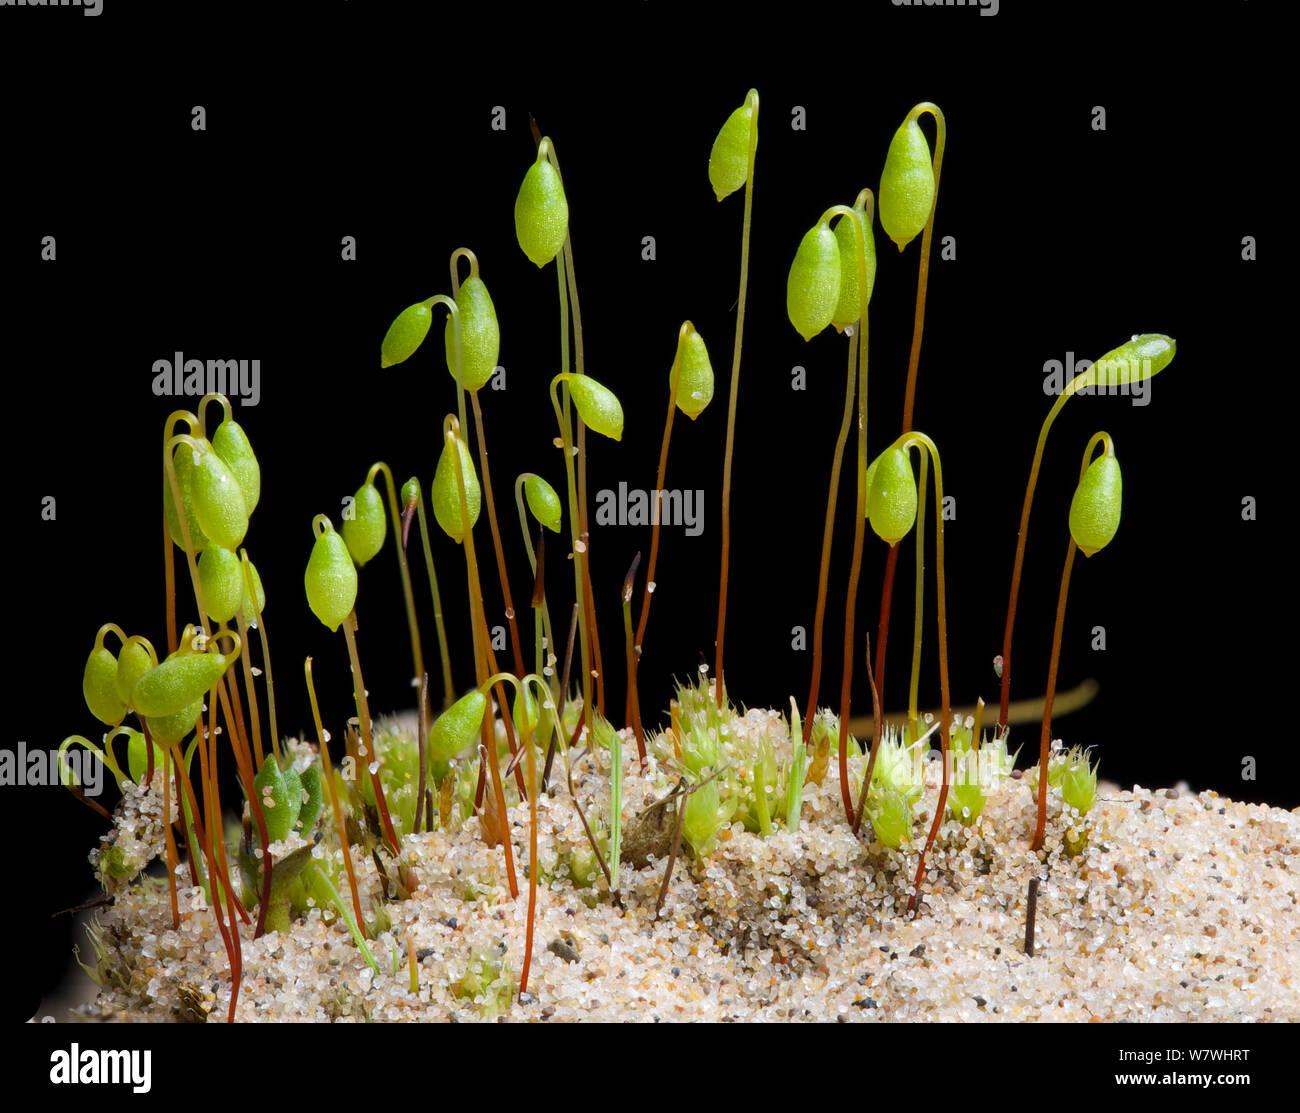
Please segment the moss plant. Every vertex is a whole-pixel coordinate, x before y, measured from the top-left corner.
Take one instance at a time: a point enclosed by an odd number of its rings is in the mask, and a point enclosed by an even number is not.
[[[390,516],[395,535],[401,531],[401,514],[396,486],[391,469],[380,460],[371,466],[364,482],[354,496],[350,515],[345,515],[342,528],[342,536],[357,566],[362,567],[378,554],[386,540]],[[395,540],[394,545],[403,593],[412,656],[413,674],[412,685],[417,686],[426,672],[410,573],[404,546]],[[387,517],[384,499],[376,485],[376,478],[381,478],[385,485],[387,497]]]
[[[1021,511],[1001,653],[1001,684],[998,729],[1006,728],[1010,693],[1012,641],[1031,510],[1046,442],[1051,428],[1066,402],[1077,394],[1091,391],[1125,389],[1148,380],[1169,365],[1176,353],[1176,341],[1162,334],[1145,334],[1134,336],[1127,342],[1110,351],[1074,376],[1059,395],[1044,420],[1038,436]]]
[[[745,190],[741,240],[740,273],[736,329],[729,386],[727,428],[725,444],[721,501],[721,551],[717,632],[715,642],[714,684],[716,707],[722,708],[725,697],[724,655],[728,585],[730,561],[730,503],[736,417],[748,282],[753,187],[758,137],[759,98],[757,91],[751,88],[743,105],[729,116],[715,141],[710,155],[709,176],[719,202],[743,185]]]
[[[554,144],[548,136],[539,138],[535,162],[524,177],[515,205],[516,236],[522,250],[539,269],[556,260],[561,342],[561,375],[585,376],[585,354],[572,247],[569,238],[569,209]],[[604,713],[604,686],[599,637],[592,594],[586,506],[586,423],[579,412],[575,435],[572,422],[571,379],[566,377],[561,393],[561,448],[565,454],[574,547],[575,598],[579,601],[580,642],[585,706],[592,707],[592,680],[596,681],[596,705]],[[570,360],[570,322],[572,318],[573,364]]]
[[[946,122],[943,112],[932,102],[919,102],[909,111],[890,143],[880,181],[880,213],[882,227],[902,252],[919,233],[921,240],[913,329],[903,404],[902,433],[912,430],[921,345],[923,338],[933,231],[946,139]],[[883,698],[887,647],[897,549],[892,547],[886,558],[875,659],[875,684]],[[925,114],[934,118],[936,139],[932,157],[919,121]]]
[[[1045,839],[1049,758],[1052,728],[1052,716],[1069,585],[1076,552],[1081,548],[1087,558],[1092,556],[1110,543],[1118,529],[1122,500],[1122,479],[1111,438],[1104,432],[1099,432],[1090,439],[1085,449],[1078,484],[1070,505],[1069,518],[1070,537],[1060,583],[1040,737],[1039,776],[1037,791],[1037,818],[1030,849],[1040,850]],[[1092,454],[1100,446],[1103,453],[1094,459]]]
[[[990,796],[999,789],[1001,781],[1010,775],[1014,767],[1016,755],[1008,752],[1005,734],[999,734],[992,740],[981,739],[982,722],[978,715],[953,724],[951,735],[952,757],[952,782],[948,804],[951,817],[966,827],[977,823]]]
[[[867,482],[868,458],[867,432],[868,424],[868,408],[867,403],[869,332],[868,298],[861,299],[859,307],[859,332],[857,347],[857,408],[858,434],[856,448],[856,498],[853,545],[847,585],[842,652],[842,672],[840,696],[839,768],[842,796],[848,822],[852,825],[855,819],[849,783],[847,762],[854,660],[853,648],[858,594],[864,546],[869,491]],[[865,242],[868,226],[864,211],[860,221],[858,213],[850,212],[859,246],[854,259],[858,290],[869,290]],[[933,453],[933,444],[925,440],[925,446]]]
[[[452,255],[451,270],[454,296],[459,309],[460,344],[458,353],[452,322],[448,322],[445,339],[448,368],[463,389],[469,393],[474,420],[485,503],[495,556],[516,673],[522,675],[524,671],[524,658],[513,599],[506,568],[500,529],[495,508],[484,422],[478,395],[495,370],[499,353],[500,332],[494,304],[479,273],[477,257],[468,248],[460,248]],[[470,261],[471,273],[463,284],[459,282],[457,260],[460,256]]]
[[[787,280],[787,313],[793,325],[807,341],[830,324],[850,332],[844,406],[832,460],[823,531],[812,640],[813,654],[807,717],[803,729],[803,745],[810,742],[820,690],[824,620],[833,532],[844,452],[853,417],[858,373],[865,375],[866,310],[874,280],[874,249],[870,230],[875,202],[869,190],[861,191],[853,209],[838,205],[828,210],[801,243]],[[860,438],[865,459],[865,378],[862,385]],[[853,814],[845,777],[845,812]],[[860,561],[861,545],[855,528],[855,555]],[[865,302],[857,293],[864,289],[868,292]],[[838,220],[833,231],[829,231],[831,220]],[[851,627],[845,642],[852,644]]]
[[[434,514],[442,528],[459,543],[461,532],[455,462],[468,476],[467,494],[471,520],[476,522],[482,506],[486,506],[517,672],[523,672],[522,652],[491,485],[484,426],[478,393],[495,369],[499,346],[499,328],[493,303],[479,274],[478,259],[468,248],[459,248],[451,255],[450,266],[454,298],[439,294],[407,310],[392,324],[383,346],[384,366],[410,359],[428,334],[428,312],[438,303],[449,313],[444,335],[448,371],[457,387],[458,426],[466,427],[466,393],[471,399],[477,433],[482,482],[469,462],[468,444],[462,437],[459,441],[462,459],[456,463],[444,446],[431,492]],[[432,556],[422,515],[421,527],[436,613],[441,615]],[[512,754],[516,751],[515,730],[507,710],[502,713]],[[463,288],[459,281],[458,261],[463,257],[470,262],[470,275]],[[496,672],[496,658],[489,642],[484,645],[488,672]],[[414,312],[413,322],[403,326],[403,319]],[[447,699],[453,689],[446,683]],[[440,627],[440,639],[446,638]]]
[[[924,874],[926,857],[936,838],[944,816],[950,784],[948,763],[950,746],[951,704],[949,692],[942,470],[937,447],[923,432],[904,433],[875,464],[867,513],[874,531],[894,549],[916,520],[917,496],[915,481],[905,454],[911,447],[924,451],[934,468],[934,512],[936,543],[936,581],[941,717],[939,727],[943,772],[940,792],[931,828],[920,856],[908,908],[909,914],[915,911]],[[868,766],[868,782],[876,750],[875,745]],[[841,720],[842,736],[847,727],[846,720]]]
[[[464,546],[472,621],[475,637],[476,680],[481,688],[492,672],[489,662],[490,638],[485,619],[473,533],[474,515],[468,498],[469,478],[473,472],[461,435],[460,424],[454,416],[448,415],[444,422],[444,454],[451,459],[456,499],[455,520],[444,525],[444,529]],[[482,745],[494,799],[496,830],[491,830],[493,824],[489,821],[483,830],[490,843],[499,842],[502,847],[511,897],[518,898],[518,888],[509,833],[506,827],[506,804],[492,725],[485,715],[482,726]],[[506,704],[498,684],[498,701],[505,715]],[[435,478],[434,504],[439,505],[438,482]]]
[[[640,613],[633,642],[634,654],[628,661],[629,714],[638,739],[638,746],[644,760],[644,743],[637,687],[637,671],[642,656],[652,597],[658,589],[657,570],[661,526],[660,502],[665,486],[668,455],[675,414],[678,409],[694,422],[711,402],[714,391],[714,373],[704,340],[688,319],[679,329],[676,350],[669,374],[669,397],[656,478],[648,563]]]

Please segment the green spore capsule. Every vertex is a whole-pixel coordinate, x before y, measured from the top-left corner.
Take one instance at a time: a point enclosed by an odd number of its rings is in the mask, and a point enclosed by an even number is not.
[[[859,259],[864,257],[867,287],[867,300],[869,304],[873,292],[877,261],[873,233],[863,214],[856,210],[853,222],[843,217],[835,224],[834,233],[838,244],[841,263],[840,294],[831,323],[839,332],[856,323],[861,315],[859,293]],[[863,232],[863,250],[859,255],[854,225],[854,220]]]
[[[229,661],[226,655],[216,652],[178,652],[171,655],[141,678],[133,689],[132,702],[137,712],[151,718],[163,718],[174,714],[191,705],[217,684],[227,668]]]
[[[270,842],[279,842],[286,838],[296,825],[302,806],[303,787],[299,775],[291,767],[282,770],[275,756],[268,756],[254,779],[255,789],[259,796]]]
[[[714,374],[704,340],[688,321],[679,336],[676,360],[678,371],[676,398],[677,408],[690,419],[695,420],[710,403],[714,393]]]
[[[146,738],[141,731],[127,729],[127,750],[128,768],[131,779],[137,783],[142,782],[148,770],[148,759]],[[161,769],[164,754],[161,748],[155,743],[154,748],[154,769]]]
[[[461,363],[460,382],[468,391],[477,391],[487,383],[497,367],[500,343],[499,325],[494,305],[484,282],[475,274],[463,282],[455,298],[459,313],[459,323],[461,331]],[[449,317],[445,330],[445,347],[448,370],[456,379],[455,350],[455,322]]]
[[[1120,522],[1122,498],[1122,479],[1119,465],[1115,455],[1107,453],[1093,460],[1083,473],[1072,498],[1069,513],[1069,526],[1072,537],[1084,555],[1089,557],[1108,545],[1115,535]]]
[[[886,233],[901,251],[924,229],[932,213],[936,192],[931,153],[928,142],[915,117],[910,115],[896,132],[890,144],[880,182],[879,199],[880,221]]]
[[[560,532],[562,520],[562,504],[556,491],[545,479],[533,473],[525,477],[523,486],[526,502],[533,516],[548,529],[556,533]]]
[[[840,296],[841,266],[839,244],[827,221],[820,221],[803,236],[790,269],[787,282],[787,310],[789,319],[801,336],[808,342],[832,322]]]
[[[459,483],[455,459],[450,443],[445,441],[435,472],[430,497],[435,517],[442,529],[458,543],[463,543],[466,527],[462,514]],[[466,503],[469,514],[469,529],[476,525],[481,509],[481,488],[468,450],[463,440],[457,439],[461,469],[463,473]]]
[[[552,261],[562,248],[568,233],[568,206],[560,174],[546,156],[550,146],[549,139],[543,139],[536,160],[526,173],[516,199],[514,212],[517,241],[525,254],[539,269]]]
[[[266,597],[260,576],[255,565],[249,560],[248,565],[248,578],[243,581],[243,590],[241,596],[241,609],[250,623],[256,621],[256,617],[264,613],[266,604]],[[249,579],[251,579],[256,605],[254,608],[254,597],[249,595],[248,586]]]
[[[248,513],[241,488],[232,471],[222,458],[210,448],[206,451],[199,452],[195,461],[193,488],[193,502],[195,515],[203,531],[212,542],[231,550],[237,549],[243,540],[248,528]]]
[[[351,517],[345,517],[342,526],[342,536],[353,559],[358,566],[363,566],[380,552],[386,538],[387,516],[382,496],[374,483],[367,482],[360,487],[354,497]]]
[[[522,734],[531,734],[536,730],[540,719],[539,706],[529,684],[523,683],[517,688],[512,707],[513,722]]]
[[[1169,365],[1176,353],[1176,342],[1164,334],[1142,334],[1134,336],[1127,342],[1101,356],[1086,373],[1081,385],[1093,385],[1103,387],[1121,387],[1147,380]]]
[[[181,493],[182,506],[195,553],[202,552],[210,542],[198,523],[194,510],[193,498],[194,470],[193,452],[188,444],[180,443],[176,448],[173,458],[173,467],[177,484]],[[178,548],[185,549],[185,542],[172,494],[171,482],[164,476],[164,512],[169,534]]]
[[[243,572],[239,557],[233,551],[214,545],[206,548],[200,557],[198,566],[204,601],[209,617],[217,623],[229,622],[238,613],[244,594]]]
[[[229,468],[239,485],[247,513],[251,515],[260,500],[261,478],[260,467],[245,431],[238,423],[231,419],[226,419],[218,427],[212,438],[212,448]]]
[[[316,520],[321,526],[308,561],[304,581],[309,607],[319,620],[331,631],[336,631],[352,612],[356,599],[358,583],[357,571],[347,546],[328,520],[321,516]]]
[[[432,323],[432,308],[429,302],[419,302],[404,309],[389,327],[381,346],[381,367],[385,368],[404,362],[416,352],[426,337]]]
[[[428,743],[430,760],[444,767],[453,759],[473,745],[479,733],[488,700],[480,689],[473,689],[455,702],[438,717],[430,728]]]
[[[118,726],[125,716],[127,708],[117,691],[116,683],[118,667],[118,661],[111,651],[101,645],[92,650],[87,660],[83,673],[83,694],[87,707],[96,718],[110,727]]]
[[[155,716],[145,717],[151,737],[158,745],[170,747],[179,742],[193,730],[203,711],[203,702],[201,697],[174,714],[163,716]]]
[[[118,656],[115,683],[116,693],[119,699],[126,707],[131,707],[133,689],[138,680],[153,667],[154,662],[149,652],[141,642],[136,640],[127,640]]]
[[[581,419],[593,431],[616,441],[621,440],[624,423],[624,416],[621,404],[614,393],[588,375],[563,374],[559,377],[568,387]]]
[[[870,488],[868,503],[868,518],[874,531],[890,545],[897,544],[911,529],[915,523],[918,505],[917,485],[906,450],[894,445],[880,455],[869,470]]]
[[[708,168],[709,181],[719,202],[745,185],[747,180],[749,152],[753,114],[752,104],[747,100],[745,104],[733,111],[723,125],[715,139],[710,152]]]

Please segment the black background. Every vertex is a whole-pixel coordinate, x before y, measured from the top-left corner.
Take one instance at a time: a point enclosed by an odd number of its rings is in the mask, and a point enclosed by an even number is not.
[[[998,15],[857,5],[855,19],[806,10],[748,18],[654,4],[479,10],[459,24],[353,4],[284,5],[288,24],[202,9],[188,16],[107,0],[104,15],[4,10],[4,341],[9,489],[5,746],[54,747],[68,733],[98,733],[80,698],[80,672],[97,626],[110,620],[164,643],[158,512],[159,426],[178,401],[151,394],[152,362],[172,356],[261,359],[262,404],[237,410],[263,463],[264,494],[246,543],[265,580],[282,729],[308,726],[301,658],[312,654],[329,724],[349,714],[345,646],[309,614],[301,585],[315,513],[335,517],[375,459],[429,483],[453,389],[437,337],[408,364],[380,371],[378,342],[400,308],[448,288],[447,255],[461,244],[475,249],[498,310],[509,390],[482,393],[498,504],[523,630],[529,583],[510,490],[516,473],[536,469],[564,490],[546,387],[559,365],[555,276],[528,263],[513,238],[512,201],[533,153],[529,113],[556,142],[566,177],[589,372],[620,394],[628,420],[621,444],[588,437],[591,488],[652,487],[677,326],[690,317],[708,342],[717,378],[716,400],[697,422],[676,421],[667,485],[705,490],[704,535],[666,530],[640,688],[648,722],[713,648],[720,484],[743,197],[715,202],[705,172],[712,137],[752,84],[762,95],[749,296],[737,437],[727,680],[734,699],[756,707],[806,699],[809,655],[791,651],[791,627],[811,624],[826,479],[842,400],[845,342],[830,332],[805,345],[784,315],[785,274],[800,237],[824,209],[876,184],[890,136],[914,101],[938,101],[949,121],[915,423],[937,441],[958,511],[946,534],[954,701],[997,700],[995,675],[1017,518],[1035,436],[1050,402],[1041,389],[1045,360],[1095,357],[1138,331],[1176,337],[1179,354],[1142,409],[1122,398],[1073,400],[1053,430],[1035,507],[1016,642],[1015,697],[1042,693],[1072,482],[1088,435],[1109,430],[1125,470],[1125,519],[1113,545],[1075,568],[1060,686],[1096,677],[1097,701],[1057,725],[1067,742],[1097,746],[1103,776],[1124,785],[1178,783],[1291,807],[1299,803],[1294,752],[1281,721],[1290,594],[1280,505],[1285,375],[1277,348],[1275,198],[1283,147],[1262,5],[1227,3],[1134,15],[1135,8],[1004,4]],[[73,927],[50,913],[87,898],[94,883],[84,857],[103,825],[60,789],[5,787],[2,809],[19,864],[20,926],[37,938],[17,1004],[24,1017],[66,966]],[[877,226],[879,266],[871,320],[870,436],[873,455],[898,433],[920,241],[900,256]],[[360,645],[375,710],[410,704],[408,645],[394,560],[385,552],[362,572]],[[591,555],[612,710],[623,706],[618,587],[649,529],[596,528]],[[836,696],[851,525],[851,466],[846,468],[828,611],[823,703]],[[435,538],[459,685],[471,683],[462,553]],[[900,560],[886,704],[906,701],[911,549]],[[874,633],[885,547],[869,532],[857,630]],[[567,616],[572,580],[557,543],[549,547],[552,613]],[[421,560],[412,555],[431,672],[436,649]],[[489,612],[501,611],[484,522],[478,539]],[[938,703],[933,627],[927,627],[924,703]],[[43,235],[57,236],[58,262],[40,262]],[[939,260],[938,237],[956,236],[957,260]],[[1260,262],[1241,261],[1244,235],[1258,237]],[[790,391],[792,366],[807,367],[808,390]],[[1107,652],[1089,650],[1092,626],[1106,627]],[[58,498],[57,522],[40,521],[44,495]],[[191,131],[191,106],[207,108],[207,132]],[[1240,520],[1245,495],[1258,499],[1260,521]],[[340,239],[357,237],[357,261],[341,261]],[[1258,780],[1240,779],[1244,756],[1258,759]],[[806,108],[807,131],[790,129],[792,107]],[[1093,105],[1107,109],[1107,131],[1092,130]],[[640,258],[645,235],[657,238],[657,261]],[[489,127],[495,105],[507,108],[505,132]],[[1015,732],[1034,749],[1036,726]]]

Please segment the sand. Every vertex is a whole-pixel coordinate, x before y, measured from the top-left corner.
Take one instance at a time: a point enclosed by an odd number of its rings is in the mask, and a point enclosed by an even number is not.
[[[526,994],[518,996],[527,911],[528,809],[522,804],[510,812],[520,897],[509,899],[501,849],[486,847],[472,818],[458,831],[408,837],[402,853],[420,880],[414,897],[387,905],[393,927],[370,942],[380,973],[370,970],[343,923],[314,909],[288,932],[254,940],[245,928],[237,1020],[786,1021],[980,1020],[1009,1021],[1298,1021],[1300,1013],[1300,813],[1234,802],[1210,792],[1101,788],[1095,808],[1081,819],[1052,798],[1046,847],[1029,852],[1035,805],[1027,780],[1007,780],[972,828],[947,821],[931,854],[918,916],[905,915],[908,891],[937,792],[936,763],[910,848],[892,852],[845,825],[833,760],[823,783],[806,787],[800,830],[761,838],[734,824],[710,858],[679,861],[658,923],[653,914],[665,863],[653,855],[640,869],[623,862],[618,905],[603,888],[574,887],[565,863],[586,844],[561,774],[539,802],[541,870],[531,971]],[[226,955],[209,911],[193,912],[173,931],[164,878],[126,887],[97,919],[114,979],[79,1015],[101,1020],[225,1020],[231,989]],[[664,770],[637,771],[629,740],[623,812],[627,826],[674,781]],[[574,772],[579,798],[592,815],[606,805],[608,781],[603,754],[584,756]],[[1024,953],[1027,889],[1039,877],[1035,956]],[[1071,858],[1062,847],[1066,830],[1087,834],[1087,850]],[[382,881],[369,860],[360,863],[361,884],[376,894]],[[418,991],[411,992],[407,941],[418,959]],[[771,712],[750,711],[744,722],[772,724]],[[146,830],[137,841],[157,845]]]

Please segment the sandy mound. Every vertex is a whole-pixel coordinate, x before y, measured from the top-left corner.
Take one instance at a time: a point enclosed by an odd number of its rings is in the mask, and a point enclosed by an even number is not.
[[[640,869],[623,864],[620,908],[600,888],[574,887],[567,864],[586,844],[561,774],[541,802],[540,869],[534,952],[527,995],[516,1000],[526,925],[528,810],[520,805],[511,814],[521,897],[509,899],[501,850],[484,846],[475,819],[453,834],[424,834],[405,840],[404,853],[421,880],[415,898],[387,905],[393,928],[370,943],[381,973],[371,971],[342,922],[327,922],[316,909],[284,934],[245,939],[238,1020],[271,1020],[751,1020],[1300,1020],[1300,814],[1231,802],[1212,793],[1104,789],[1087,819],[1063,814],[1056,796],[1043,853],[1028,852],[1034,805],[1027,783],[1009,779],[973,828],[946,823],[930,859],[921,913],[909,922],[903,908],[936,791],[932,786],[917,814],[918,843],[894,852],[855,837],[844,823],[834,761],[822,785],[807,787],[800,831],[761,838],[734,824],[715,853],[702,862],[680,861],[658,924],[652,921],[664,863],[653,855]],[[110,983],[82,1015],[102,1019],[225,1019],[231,988],[226,956],[209,912],[197,912],[172,931],[165,884],[155,877],[128,889],[99,920]],[[628,766],[623,815],[628,826],[671,782],[659,771],[645,777]],[[608,798],[603,755],[583,758],[574,778],[583,806],[597,816]],[[1027,886],[1040,877],[1035,958],[1024,953]],[[1087,850],[1066,856],[1061,839],[1069,827],[1088,832]],[[372,861],[363,861],[361,883],[377,894],[382,883]],[[418,958],[419,989],[410,992],[407,937]]]

